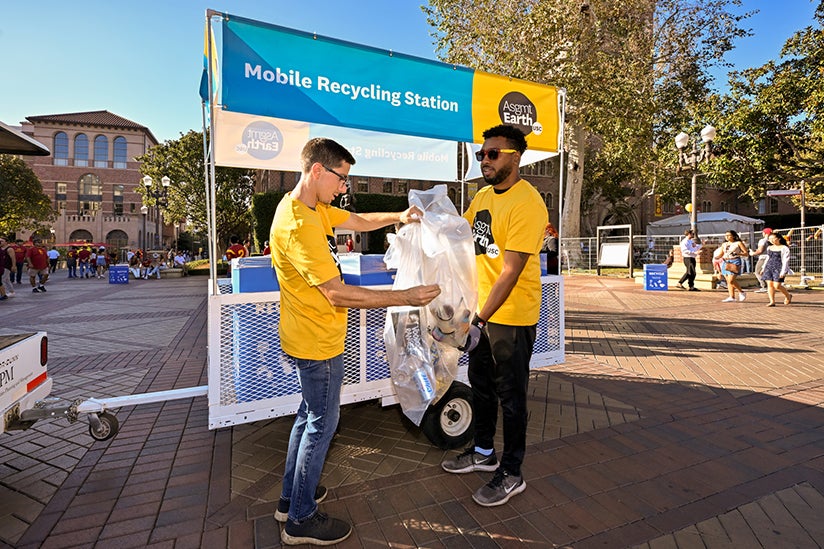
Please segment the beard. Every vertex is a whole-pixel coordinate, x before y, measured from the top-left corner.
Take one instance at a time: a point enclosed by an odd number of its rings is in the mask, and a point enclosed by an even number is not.
[[[507,165],[497,170],[490,178],[483,174],[483,178],[486,183],[493,186],[498,184],[502,182],[508,178],[512,172],[512,165]]]

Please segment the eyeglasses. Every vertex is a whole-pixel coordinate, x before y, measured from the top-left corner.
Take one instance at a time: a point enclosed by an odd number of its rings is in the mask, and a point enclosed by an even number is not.
[[[345,185],[347,189],[350,187],[350,181],[348,177],[342,175],[336,171],[324,165],[323,164],[324,169],[333,174],[337,176],[340,180],[341,184]]]
[[[482,149],[476,152],[475,156],[478,161],[483,161],[484,157],[486,156],[492,161],[496,160],[500,153],[514,153],[519,151],[512,149],[507,149],[491,148],[486,150]]]

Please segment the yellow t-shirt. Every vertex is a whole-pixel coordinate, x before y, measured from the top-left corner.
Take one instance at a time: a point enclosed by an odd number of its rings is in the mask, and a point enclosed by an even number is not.
[[[507,299],[488,321],[513,326],[528,326],[538,323],[541,298],[540,265],[539,253],[543,242],[545,228],[548,222],[547,209],[538,191],[528,182],[522,179],[502,193],[497,193],[491,185],[483,188],[476,194],[464,216],[472,227],[479,284],[479,311],[487,300],[493,284],[498,280],[504,264],[503,255],[505,250],[531,254],[515,286]]]
[[[347,220],[350,215],[349,211],[318,203],[314,210],[287,194],[278,205],[270,231],[271,259],[276,271],[281,293],[281,319],[279,328],[282,348],[289,356],[309,360],[325,360],[343,353],[347,322],[347,309],[332,306],[317,286],[342,275],[333,228]]]

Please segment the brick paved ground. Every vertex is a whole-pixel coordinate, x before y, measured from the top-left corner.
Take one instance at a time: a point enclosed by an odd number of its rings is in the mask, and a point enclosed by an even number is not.
[[[347,406],[323,476],[332,493],[322,508],[351,520],[357,528],[344,547],[498,547],[519,546],[630,547],[821,547],[824,537],[824,357],[821,351],[824,291],[796,292],[793,305],[767,309],[764,295],[751,294],[746,303],[721,304],[722,292],[646,292],[630,280],[576,276],[566,279],[567,363],[533,373],[528,452],[524,473],[528,488],[507,506],[488,509],[473,504],[471,494],[489,475],[447,475],[438,465],[443,456],[393,407],[382,409],[375,402]],[[41,421],[28,431],[0,437],[0,543],[20,547],[280,547],[278,528],[271,515],[277,498],[290,417],[208,431],[208,403],[203,397],[120,409],[121,432],[111,441],[93,442],[84,422]],[[49,332],[54,395],[66,398],[125,394],[206,385],[205,280],[198,278],[140,281],[114,286],[100,280],[66,280],[58,275],[47,294],[31,294],[23,288],[15,299],[0,303],[0,333],[45,329]]]

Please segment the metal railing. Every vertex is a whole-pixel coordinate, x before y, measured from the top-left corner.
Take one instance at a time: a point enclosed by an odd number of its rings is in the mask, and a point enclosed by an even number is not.
[[[788,235],[791,250],[790,268],[795,274],[821,278],[824,273],[824,225],[800,228],[784,229],[779,231],[784,237]],[[563,238],[561,244],[561,254],[562,268],[568,272],[579,271],[595,271],[597,267],[596,237],[586,238]],[[683,235],[659,236],[638,235],[633,237],[632,245],[633,251],[633,267],[640,268],[649,263],[663,263],[672,247],[678,245]],[[709,245],[718,245],[724,241],[724,234],[700,234],[701,241]],[[761,237],[761,231],[740,233],[741,239],[746,243],[752,242],[753,249]],[[618,241],[626,242],[626,235],[617,237],[602,237],[602,242]],[[757,258],[751,258],[747,269],[751,271]],[[802,247],[803,249],[803,269],[802,266]]]

